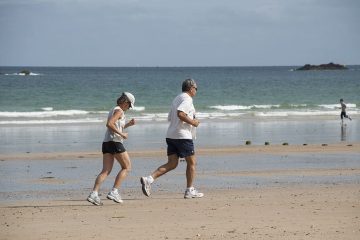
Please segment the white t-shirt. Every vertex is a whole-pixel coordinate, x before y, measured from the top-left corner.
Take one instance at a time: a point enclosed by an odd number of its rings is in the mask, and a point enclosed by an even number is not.
[[[172,104],[171,109],[168,115],[168,120],[170,123],[167,131],[166,138],[175,139],[191,139],[195,138],[195,127],[191,125],[180,120],[177,114],[178,110],[184,112],[189,118],[194,119],[195,117],[195,110],[192,97],[185,93],[181,93],[173,100]]]
[[[112,131],[111,129],[107,128],[103,142],[107,142],[111,141],[124,143],[123,142],[123,138],[118,134]],[[124,129],[126,119],[125,118],[125,114],[123,113],[122,116],[122,118],[117,120],[115,123],[116,128],[120,131],[118,132],[123,132],[123,127]],[[115,111],[118,110],[123,112],[123,111],[119,106],[117,106],[113,108],[113,109],[109,111],[108,116],[108,120],[113,116]]]

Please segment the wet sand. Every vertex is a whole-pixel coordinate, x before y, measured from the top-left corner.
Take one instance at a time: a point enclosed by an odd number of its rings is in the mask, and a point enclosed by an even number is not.
[[[202,155],[247,154],[245,153],[254,154],[273,154],[296,153],[360,153],[360,143],[338,143],[336,144],[326,144],[292,145],[273,145],[263,146],[255,145],[230,147],[212,148],[196,148],[196,154],[201,156]],[[101,159],[103,155],[98,151],[88,151],[84,152],[43,152],[7,154],[0,154],[0,160],[41,160],[64,159],[90,159],[94,158]],[[144,150],[136,151],[129,150],[129,155],[133,157],[140,157],[144,158],[153,157],[163,157],[167,154],[164,148],[159,150]]]
[[[197,131],[197,138],[195,142],[197,149],[208,148],[235,148],[245,145],[245,141],[251,141],[253,145],[262,146],[266,141],[273,145],[280,145],[284,143],[289,143],[289,145],[316,144],[350,144],[356,142],[360,142],[360,125],[358,120],[349,121],[342,126],[338,120],[332,120],[305,118],[303,119],[291,119],[261,120],[251,119],[213,120],[203,119]],[[4,126],[0,126],[0,154],[14,154],[66,152],[101,152],[101,144],[104,136],[105,128],[105,123],[100,124],[36,125]],[[165,137],[166,131],[168,126],[168,122],[140,122],[136,126],[128,129],[130,138],[126,140],[125,146],[128,151],[147,151],[160,150],[166,148]]]

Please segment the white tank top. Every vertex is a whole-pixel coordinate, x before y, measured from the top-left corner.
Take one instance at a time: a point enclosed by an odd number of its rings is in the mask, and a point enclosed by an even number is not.
[[[123,111],[118,105],[111,110],[109,112],[108,116],[108,120],[113,116],[115,111],[119,109],[122,113],[123,112],[122,117],[122,118],[117,120],[115,123],[115,125],[119,132],[123,132],[123,129],[125,125],[126,120],[125,119],[125,115]],[[103,141],[106,142],[112,141],[117,142],[123,142],[123,138],[118,134],[113,132],[111,129],[107,128],[104,139]]]

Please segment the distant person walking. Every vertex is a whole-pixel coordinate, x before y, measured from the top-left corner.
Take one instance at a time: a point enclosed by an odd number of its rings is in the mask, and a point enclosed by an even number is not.
[[[119,189],[123,180],[124,180],[131,169],[131,162],[128,154],[123,145],[123,140],[128,138],[128,134],[122,130],[134,125],[136,120],[132,119],[126,124],[125,113],[129,108],[134,108],[135,98],[130,92],[124,92],[117,100],[117,105],[109,111],[106,127],[107,128],[102,145],[103,159],[103,169],[97,177],[92,191],[88,197],[87,200],[95,205],[103,205],[98,194],[101,185],[106,178],[111,172],[115,159],[119,162],[121,169],[115,179],[112,190],[108,193],[107,198],[117,203],[122,203],[123,201],[120,196]]]
[[[340,115],[342,123],[343,123],[343,119],[344,117],[349,119],[350,121],[352,120],[351,117],[346,114],[346,108],[347,108],[345,103],[344,103],[343,99],[340,99],[341,109],[341,113]]]
[[[199,192],[194,188],[193,183],[195,176],[196,160],[193,140],[196,134],[196,128],[200,124],[199,120],[195,118],[195,108],[193,104],[193,98],[197,92],[197,83],[192,79],[185,79],[182,84],[182,93],[177,96],[173,101],[168,117],[169,125],[166,136],[167,150],[168,162],[158,168],[149,176],[140,178],[143,193],[147,196],[150,196],[151,184],[158,178],[164,174],[176,168],[179,162],[179,158],[185,158],[187,165],[186,171],[187,187],[185,191],[184,198],[188,199],[191,198],[200,198],[204,196],[204,194]]]

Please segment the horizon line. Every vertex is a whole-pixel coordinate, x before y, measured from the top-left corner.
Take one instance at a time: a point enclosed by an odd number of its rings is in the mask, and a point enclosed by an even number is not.
[[[211,65],[205,66],[207,65],[201,66],[150,66],[139,66],[141,65],[133,66],[90,66],[92,65],[86,66],[81,66],[71,65],[67,66],[53,65],[0,65],[0,67],[49,67],[70,68],[72,67],[77,68],[202,68],[223,67],[294,67],[303,66],[310,63],[307,63],[303,65]],[[356,66],[360,65],[360,64],[342,64],[340,65],[349,66]],[[324,64],[329,64],[330,62],[328,63],[321,63]],[[318,65],[316,64],[309,64],[312,65]],[[337,64],[339,63],[334,63]]]

